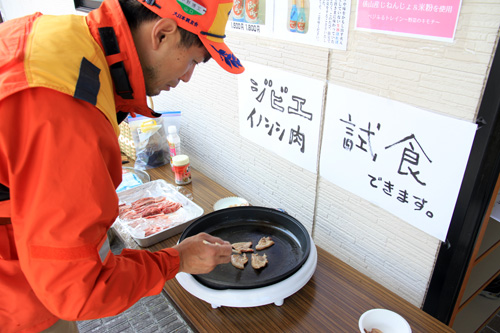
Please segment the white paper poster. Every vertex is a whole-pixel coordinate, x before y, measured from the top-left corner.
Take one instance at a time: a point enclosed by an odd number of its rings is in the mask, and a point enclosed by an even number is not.
[[[325,82],[269,67],[256,64],[249,62],[245,62],[245,72],[238,76],[239,92],[239,112],[240,132],[242,136],[309,171],[316,173],[321,115],[324,96]]]
[[[333,183],[381,207],[421,230],[445,242],[445,240],[465,170],[476,129],[476,124],[433,113],[402,103],[334,85],[329,85],[328,90],[324,130],[320,163],[320,174]]]
[[[336,49],[346,50],[349,25],[351,0],[241,0],[235,0],[228,25],[228,30],[231,30],[312,45]]]
[[[274,23],[274,0],[234,0],[232,9],[227,28],[230,30],[259,35],[272,36]]]
[[[356,17],[356,28],[362,30],[372,31],[403,36],[407,36],[434,40],[451,42],[453,41],[461,6],[461,0],[428,0],[425,2],[418,0],[401,0],[397,2],[389,0],[363,0],[358,2]]]
[[[335,49],[346,50],[348,34],[351,0],[282,0],[275,2],[274,34],[276,38],[307,44]],[[300,21],[304,22],[302,27]],[[295,8],[292,2],[296,3]],[[299,18],[303,16],[302,20]]]

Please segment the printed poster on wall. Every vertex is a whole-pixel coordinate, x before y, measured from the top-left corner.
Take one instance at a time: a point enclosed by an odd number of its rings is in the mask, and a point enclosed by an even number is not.
[[[227,26],[228,30],[232,30],[242,32],[260,35],[272,36],[274,21],[274,0],[234,0],[233,5]]]
[[[290,41],[335,49],[346,50],[349,25],[351,2],[350,0],[282,0],[275,2],[274,36],[278,38]]]
[[[307,170],[316,173],[321,115],[323,105],[325,82],[250,62],[245,62],[245,71],[238,76],[240,134],[249,140],[269,150]]]
[[[406,104],[334,85],[328,85],[327,100],[320,164],[320,174],[333,183],[361,197],[386,210],[421,230],[445,242],[451,219],[462,181],[476,129],[476,124],[429,112]]]
[[[247,33],[262,35],[268,37],[336,49],[346,50],[348,34],[351,0],[282,0],[278,1],[270,0],[235,0],[229,21],[228,29]]]
[[[461,6],[461,0],[429,0],[424,2],[416,0],[401,0],[396,2],[389,0],[358,0],[356,20],[356,28],[362,30],[368,30],[404,36],[416,37],[449,42],[453,41],[460,10]]]

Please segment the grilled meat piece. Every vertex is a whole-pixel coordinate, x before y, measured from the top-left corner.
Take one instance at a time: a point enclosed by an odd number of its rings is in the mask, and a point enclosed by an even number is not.
[[[252,255],[251,264],[254,269],[258,269],[262,268],[266,266],[268,262],[266,254],[260,255],[253,253]]]
[[[239,269],[244,269],[245,264],[248,262],[248,257],[247,259],[246,253],[242,253],[244,254],[235,254],[231,255],[231,264],[235,267]]]
[[[252,244],[251,240],[250,242],[241,242],[233,243],[232,246],[235,250],[241,253],[242,252],[254,252],[253,248],[252,250],[251,248]]]
[[[274,242],[271,238],[270,236],[268,237],[263,237],[261,238],[256,246],[256,250],[262,250],[271,246],[275,243]]]

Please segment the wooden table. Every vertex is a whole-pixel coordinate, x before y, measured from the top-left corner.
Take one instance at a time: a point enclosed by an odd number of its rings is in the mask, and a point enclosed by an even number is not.
[[[452,329],[379,284],[317,246],[318,257],[317,268],[312,278],[301,290],[287,298],[282,306],[271,305],[249,308],[241,308],[221,307],[214,309],[210,305],[185,291],[175,279],[166,282],[164,289],[179,311],[194,331],[203,332],[358,332],[358,319],[365,311],[375,308],[383,308],[395,311],[404,317],[409,323],[413,332],[454,332]],[[212,212],[214,203],[220,198],[235,195],[196,170],[192,169],[193,180],[191,184],[182,187],[183,192],[192,195],[192,200],[204,209],[205,214]],[[168,166],[147,170],[152,180],[163,179],[175,185],[172,172]],[[152,246],[146,249],[154,251],[177,244],[180,234]],[[140,248],[133,242],[127,241],[127,247]]]

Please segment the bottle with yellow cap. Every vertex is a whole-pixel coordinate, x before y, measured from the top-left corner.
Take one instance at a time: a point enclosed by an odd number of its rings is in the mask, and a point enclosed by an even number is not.
[[[172,163],[173,169],[175,176],[175,183],[178,185],[186,185],[191,183],[190,161],[188,155],[177,155],[172,157]]]

